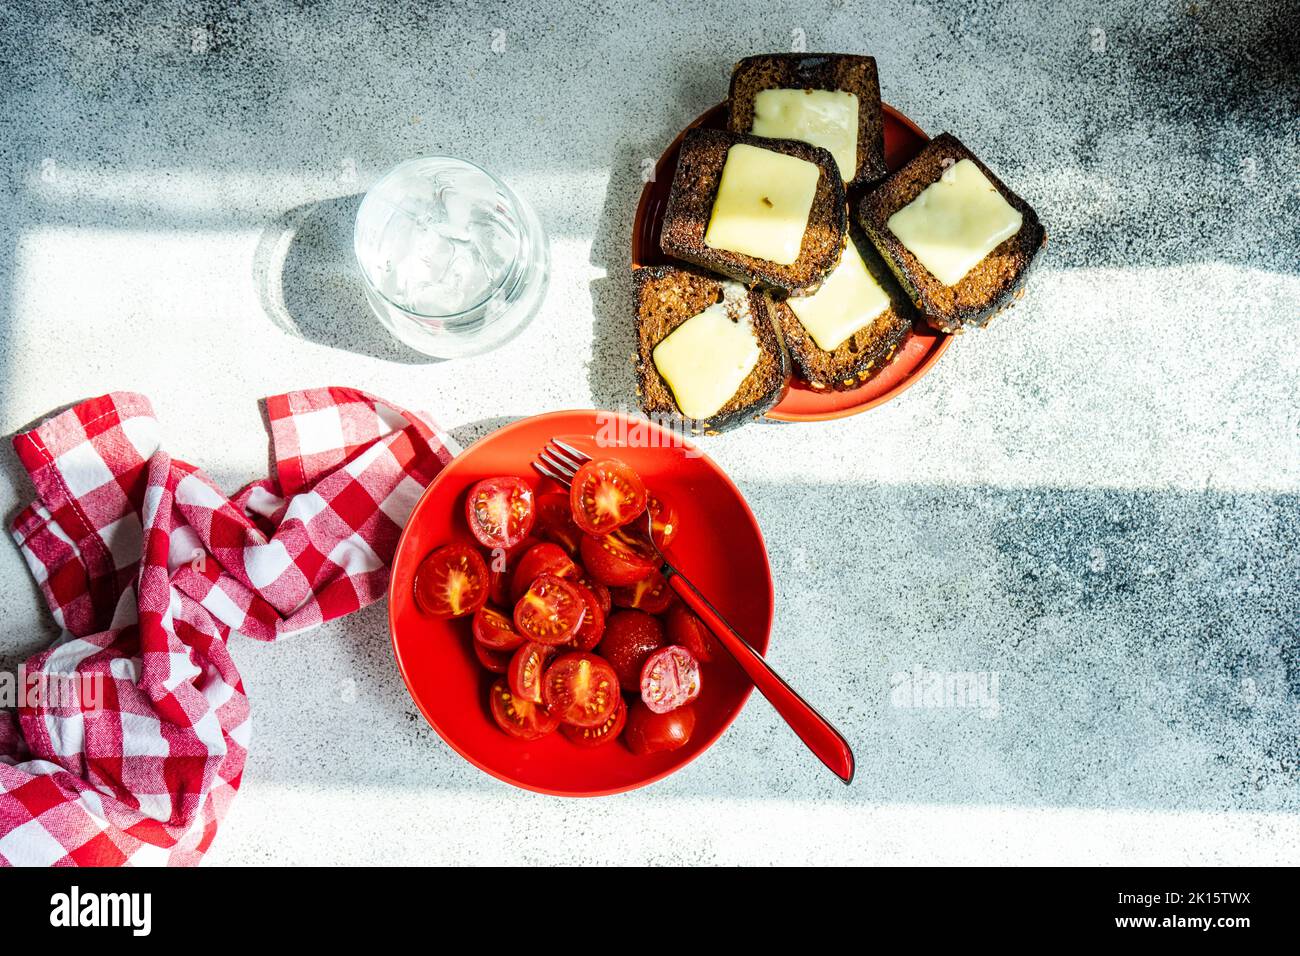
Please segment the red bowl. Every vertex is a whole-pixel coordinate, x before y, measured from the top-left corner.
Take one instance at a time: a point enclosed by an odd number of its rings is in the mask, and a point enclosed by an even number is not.
[[[419,561],[432,550],[455,539],[473,543],[464,524],[464,498],[470,485],[488,476],[515,475],[537,481],[543,491],[560,487],[538,479],[530,464],[548,439],[558,438],[594,455],[611,454],[634,466],[651,489],[673,503],[680,517],[680,530],[669,550],[670,556],[760,654],[767,649],[773,613],[773,586],[765,547],[757,522],[736,486],[711,459],[665,429],[620,413],[589,411],[557,411],[515,422],[484,437],[451,462],[433,481],[415,507],[402,536],[393,565],[389,597],[389,627],[398,667],[416,705],[443,740],[470,763],[507,783],[538,792],[563,796],[600,796],[630,790],[661,779],[692,760],[713,743],[737,715],[753,687],[730,658],[704,665],[694,738],[678,751],[639,757],[619,743],[582,750],[557,733],[529,743],[509,737],[496,726],[487,708],[487,693],[494,677],[482,668],[472,652],[469,619],[435,620],[420,613],[413,602],[413,577]]]
[[[899,345],[890,362],[860,387],[844,391],[814,389],[796,376],[785,396],[765,417],[780,421],[816,421],[840,418],[866,411],[899,395],[930,370],[950,344],[952,337],[923,325],[914,327]],[[725,102],[703,113],[675,138],[656,164],[654,178],[644,186],[635,216],[632,234],[632,264],[634,268],[672,262],[660,249],[659,236],[682,140],[687,131],[694,128],[725,128],[727,113]],[[912,120],[887,104],[882,104],[886,163],[890,172],[899,168],[919,153],[929,138]]]

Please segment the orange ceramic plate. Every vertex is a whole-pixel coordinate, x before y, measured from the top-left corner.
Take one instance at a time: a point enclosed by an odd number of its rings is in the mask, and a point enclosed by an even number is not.
[[[452,749],[485,772],[517,786],[555,796],[597,796],[625,791],[656,781],[685,765],[714,743],[739,712],[753,687],[730,658],[703,665],[702,692],[694,704],[698,721],[691,741],[680,750],[642,757],[633,755],[620,741],[593,749],[579,748],[557,733],[529,743],[507,736],[495,724],[487,708],[487,692],[493,678],[475,659],[468,619],[439,620],[426,617],[414,606],[413,581],[416,565],[432,550],[453,540],[473,544],[463,518],[467,488],[483,478],[505,475],[521,476],[542,486],[530,464],[547,440],[556,437],[594,455],[607,454],[621,458],[638,471],[650,489],[674,505],[681,525],[668,554],[760,654],[766,650],[773,615],[773,587],[765,546],[755,519],[735,485],[711,459],[653,424],[616,413],[565,410],[521,420],[486,436],[455,459],[439,474],[416,505],[401,538],[393,565],[389,596],[389,625],[397,663],[412,697],[432,727]],[[559,490],[547,481],[544,490]]]
[[[863,385],[848,391],[817,390],[796,377],[784,398],[767,414],[768,418],[781,421],[814,421],[841,418],[867,410],[896,397],[929,371],[950,344],[952,338],[923,325],[914,328],[903,340],[890,362]],[[656,163],[654,179],[645,185],[637,208],[632,235],[632,264],[634,268],[671,262],[659,247],[660,229],[678,159],[683,130]],[[883,127],[887,167],[893,172],[917,154],[929,138],[916,124],[887,104],[883,104]],[[708,110],[687,127],[724,128],[726,120],[726,106],[724,102]]]

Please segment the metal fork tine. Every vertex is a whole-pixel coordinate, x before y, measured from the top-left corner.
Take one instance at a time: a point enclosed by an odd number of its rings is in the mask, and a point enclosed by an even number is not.
[[[557,455],[550,449],[545,449],[539,456],[544,463],[564,474],[567,478],[571,479],[576,471],[575,467]]]
[[[553,461],[565,465],[567,470],[571,472],[576,472],[578,468],[582,466],[582,462],[572,459],[562,452],[554,448],[548,447],[543,450],[543,455],[549,455]]]
[[[545,477],[550,478],[567,487],[571,486],[576,471],[584,464],[593,460],[590,456],[566,443],[552,438],[538,455],[538,459],[532,463],[535,470]]]
[[[568,487],[571,483],[569,478],[560,474],[556,473],[538,461],[534,461],[532,464],[535,470],[544,476],[552,479]]]
[[[591,456],[557,439],[552,438],[551,443],[566,452],[580,464],[592,461]]]

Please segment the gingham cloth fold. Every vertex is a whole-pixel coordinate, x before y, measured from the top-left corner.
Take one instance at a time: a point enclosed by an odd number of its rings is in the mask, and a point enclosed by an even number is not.
[[[232,630],[266,642],[357,610],[382,596],[401,528],[424,487],[452,456],[452,443],[428,420],[354,389],[329,388],[289,393],[266,400],[275,472],[228,499],[202,472],[161,452],[158,426],[148,401],[138,394],[114,393],[84,402],[13,440],[39,496],[13,523],[12,532],[63,633],[53,646],[28,660],[17,713],[0,710],[0,863],[20,865],[194,864],[200,860],[238,786],[249,744],[250,707],[226,643]]]

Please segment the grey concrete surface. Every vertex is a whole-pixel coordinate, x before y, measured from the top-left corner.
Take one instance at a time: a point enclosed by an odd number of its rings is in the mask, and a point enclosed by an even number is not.
[[[1051,241],[1023,304],[988,330],[961,338],[926,379],[893,403],[858,417],[822,425],[752,426],[706,444],[749,499],[768,540],[778,591],[771,657],[853,740],[861,765],[852,788],[831,781],[760,698],[712,750],[681,773],[642,792],[588,803],[518,793],[462,763],[417,716],[390,659],[382,605],[277,646],[234,643],[256,716],[244,789],[210,856],[213,863],[306,862],[1300,862],[1300,556],[1300,122],[1294,5],[1263,2],[888,3],[404,5],[376,14],[371,4],[4,5],[0,44],[0,432],[9,433],[69,402],[120,387],[152,397],[171,450],[233,489],[266,467],[257,398],[293,387],[348,383],[434,413],[466,443],[513,417],[560,408],[631,403],[628,237],[642,170],[684,123],[724,96],[730,63],[749,53],[801,47],[875,54],[885,98],[930,131],[952,130],[1040,211]],[[384,168],[413,155],[445,151],[480,161],[534,201],[553,239],[554,278],[542,315],[501,352],[471,360],[432,364],[394,344],[368,317],[346,251],[356,197]],[[0,663],[10,667],[52,635],[16,551],[0,546]],[[902,706],[894,686],[916,670],[996,676],[996,697],[976,708]],[[30,492],[8,448],[1,453],[0,511],[11,512]]]

